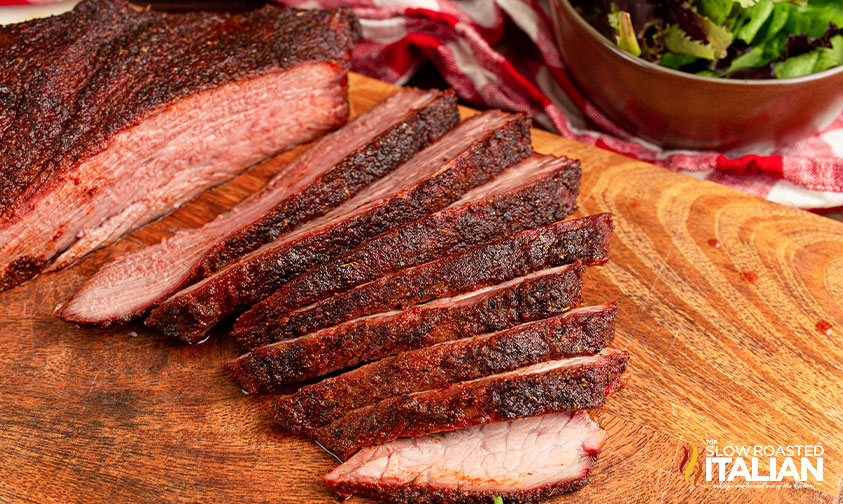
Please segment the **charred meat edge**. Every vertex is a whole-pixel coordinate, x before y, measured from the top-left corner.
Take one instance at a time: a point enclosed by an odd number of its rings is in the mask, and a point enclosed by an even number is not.
[[[454,297],[437,300],[402,311],[364,317],[300,337],[257,348],[228,364],[225,368],[247,392],[273,391],[283,385],[316,377],[354,365],[441,342],[504,329],[526,322],[558,315],[581,302],[582,266],[577,262],[571,266],[564,266],[541,271]]]
[[[517,370],[459,383],[447,387],[386,399],[376,404],[354,410],[329,425],[309,434],[330,451],[345,459],[362,448],[392,441],[400,437],[414,437],[489,423],[557,412],[596,408],[602,406],[606,398],[622,387],[621,376],[625,370],[629,356],[626,352],[614,349],[605,349],[597,355],[571,358],[538,364]]]
[[[588,265],[605,263],[608,258],[608,250],[612,227],[611,214],[599,214],[593,216],[561,222],[523,232],[488,243],[436,260],[396,272],[285,315],[267,319],[263,318],[263,305],[257,305],[240,317],[235,324],[233,335],[245,347],[250,348],[299,336],[362,316],[397,309],[405,309],[416,304],[498,283],[542,269],[580,261]]]
[[[312,432],[336,420],[352,410],[373,404],[385,399],[421,391],[445,387],[455,383],[500,373],[543,362],[581,355],[594,355],[608,345],[614,337],[615,303],[572,310],[560,316],[528,323],[504,331],[447,342],[386,358],[305,387],[290,395],[281,396],[276,403],[276,418],[284,417],[283,425],[289,430],[296,432]]]

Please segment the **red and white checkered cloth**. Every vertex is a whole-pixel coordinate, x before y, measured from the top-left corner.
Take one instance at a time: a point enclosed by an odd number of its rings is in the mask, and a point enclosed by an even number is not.
[[[637,138],[615,125],[581,94],[567,74],[554,41],[552,28],[543,4],[535,0],[278,0],[287,5],[302,8],[322,8],[351,7],[361,20],[364,38],[353,51],[353,66],[356,71],[397,84],[403,84],[428,60],[433,61],[445,79],[465,101],[478,105],[530,112],[537,123],[578,141],[608,149],[697,177],[721,183],[767,199],[802,208],[825,209],[843,207],[843,115],[819,133],[778,152],[731,159],[714,152],[668,151]],[[41,3],[45,0],[0,0],[0,5],[15,3]]]

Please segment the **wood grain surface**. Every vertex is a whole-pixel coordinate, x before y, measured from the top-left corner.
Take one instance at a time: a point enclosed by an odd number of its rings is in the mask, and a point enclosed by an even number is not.
[[[584,170],[580,215],[611,210],[617,220],[609,264],[587,272],[586,297],[590,304],[616,299],[620,305],[616,345],[632,352],[628,386],[595,415],[611,435],[586,489],[554,502],[629,503],[839,503],[843,473],[843,223],[772,203],[536,130],[533,143],[538,151],[581,158]],[[203,195],[177,212],[90,256],[68,271],[45,275],[0,297],[0,502],[27,503],[162,502],[333,502],[331,494],[321,485],[321,478],[336,462],[309,440],[289,437],[272,424],[267,399],[244,395],[220,368],[239,353],[235,344],[217,336],[200,346],[183,346],[134,324],[112,331],[65,325],[51,315],[52,309],[108,259],[157,241],[177,227],[197,227],[259,187],[288,155],[264,163],[231,183]],[[721,444],[822,444],[825,450],[823,482],[801,489],[707,488],[686,479],[678,467],[692,443],[701,450],[709,439]],[[352,74],[352,112],[357,115],[394,90],[386,84]]]

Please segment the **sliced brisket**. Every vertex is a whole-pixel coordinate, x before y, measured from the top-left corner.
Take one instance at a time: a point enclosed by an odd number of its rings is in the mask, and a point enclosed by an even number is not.
[[[443,343],[386,358],[311,385],[305,386],[293,394],[280,397],[276,405],[276,418],[287,430],[313,435],[316,431],[355,409],[374,404],[382,400],[415,392],[445,387],[455,383],[484,377],[543,362],[581,355],[593,355],[608,345],[613,337],[616,308],[614,304],[575,309],[560,316],[532,322],[502,331]]]
[[[558,221],[570,215],[575,210],[581,172],[578,162],[539,154],[534,154],[517,165],[506,170],[494,180],[469,192],[450,207],[382,234],[362,244],[357,248],[319,265],[286,283],[271,296],[258,305],[260,320],[251,322],[257,324],[278,318],[295,309],[401,269],[426,262],[505,236]]]
[[[604,404],[606,398],[621,387],[621,376],[626,367],[628,356],[626,352],[614,349],[605,349],[596,355],[575,357],[538,364],[513,371],[455,384],[445,388],[430,390],[384,400],[374,405],[356,409],[318,431],[315,439],[328,449],[342,458],[346,458],[364,447],[385,443],[401,437],[414,437],[495,422],[539,415],[599,407]]]
[[[120,0],[84,0],[71,12],[45,20],[0,29],[1,74],[0,113],[0,290],[8,289],[39,274],[58,255],[54,267],[61,267],[184,204],[203,190],[226,181],[259,160],[302,143],[345,123],[347,111],[346,80],[351,45],[359,29],[350,11],[301,11],[271,6],[239,14],[137,12]]]
[[[426,263],[396,272],[308,306],[282,315],[264,316],[266,304],[260,303],[237,319],[233,334],[247,348],[298,336],[362,316],[406,307],[441,297],[451,296],[485,286],[505,281],[538,270],[580,260],[585,264],[601,264],[608,259],[608,249],[612,226],[611,214],[600,214],[584,218],[560,222],[539,228],[529,230]]]
[[[526,322],[560,314],[581,301],[582,266],[576,265],[545,270],[453,298],[440,299],[403,311],[365,317],[300,337],[260,347],[228,364],[225,369],[250,393],[275,390],[280,385],[312,378],[364,362],[454,339],[501,330]]]
[[[484,425],[418,438],[401,439],[379,446],[364,448],[324,477],[324,483],[335,491],[341,499],[357,494],[375,499],[379,502],[393,504],[413,503],[418,504],[489,504],[499,495],[506,503],[530,503],[579,489],[586,485],[593,464],[607,437],[606,432],[583,411],[572,413],[558,413]]]
[[[454,126],[459,120],[455,95],[451,92],[427,92],[406,88],[377,105],[342,128],[325,136],[278,171],[271,181],[262,189],[200,229],[181,231],[160,243],[123,256],[105,266],[82,286],[57,314],[67,321],[107,325],[128,320],[143,313],[160,301],[186,285],[270,241],[301,223],[322,214],[349,199],[367,185],[388,173]]]
[[[428,148],[342,205],[321,217],[310,221],[203,280],[177,293],[153,310],[146,322],[166,334],[191,342],[200,341],[209,329],[225,316],[248,307],[266,298],[287,281],[314,266],[357,246],[364,241],[385,231],[422,217],[449,205],[470,189],[484,183],[531,153],[529,119],[525,114],[512,115],[497,111],[490,111],[468,119]]]

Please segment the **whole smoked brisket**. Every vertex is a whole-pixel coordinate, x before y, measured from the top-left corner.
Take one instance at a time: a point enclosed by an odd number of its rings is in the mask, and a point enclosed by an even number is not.
[[[348,109],[346,85],[350,51],[359,29],[351,11],[301,11],[273,6],[236,14],[201,12],[186,13],[136,12],[123,0],[85,0],[68,14],[0,28],[0,145],[0,290],[8,289],[34,277],[47,267],[59,268],[186,203],[202,191],[226,181],[257,161],[310,140],[345,123]]]

